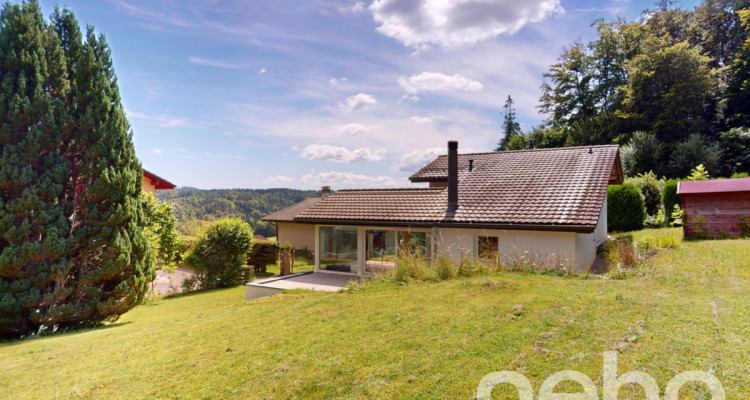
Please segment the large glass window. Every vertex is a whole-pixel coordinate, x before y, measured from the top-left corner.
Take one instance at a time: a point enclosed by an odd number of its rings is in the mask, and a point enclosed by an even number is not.
[[[400,231],[398,235],[399,254],[403,253],[420,258],[429,262],[431,258],[431,234],[427,232],[420,232]]]
[[[396,232],[389,230],[366,230],[366,252],[365,273],[373,273],[394,268],[396,259]]]
[[[357,272],[357,228],[353,227],[320,227],[319,234],[319,258],[320,262],[319,267],[322,270],[344,272]]]

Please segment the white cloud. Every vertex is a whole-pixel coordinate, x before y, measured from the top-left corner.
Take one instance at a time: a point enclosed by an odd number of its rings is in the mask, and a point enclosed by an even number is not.
[[[447,75],[435,72],[423,72],[417,75],[413,75],[408,79],[404,77],[399,78],[399,85],[410,95],[414,96],[420,92],[457,91],[479,91],[485,87],[479,82],[459,75]]]
[[[245,160],[244,156],[236,154],[227,154],[209,153],[205,153],[205,156],[210,158],[223,159]]]
[[[261,68],[258,72],[259,75],[264,74],[267,72],[266,68]]]
[[[372,151],[367,147],[359,148],[354,150],[350,150],[344,147],[327,145],[312,144],[305,147],[300,157],[315,161],[324,160],[342,163],[356,163],[376,161],[382,160],[387,152],[383,149],[379,149]]]
[[[351,111],[359,109],[369,105],[373,105],[377,103],[377,100],[371,95],[363,93],[358,93],[358,94],[347,98],[347,103],[346,107]]]
[[[181,117],[176,117],[162,114],[150,115],[145,114],[133,111],[126,108],[125,111],[128,118],[138,119],[151,122],[158,126],[163,127],[186,127],[191,126],[191,122],[187,118]]]
[[[410,120],[415,123],[430,123],[433,121],[432,118],[429,117],[413,116],[409,118],[411,119]]]
[[[291,182],[293,179],[290,177],[289,177],[281,175],[277,176],[274,176],[268,177],[264,179],[263,180],[264,183],[284,183]]]
[[[418,150],[412,151],[404,155],[400,160],[396,168],[398,171],[407,172],[414,172],[428,163],[434,160],[438,156],[447,152],[444,148],[429,148],[431,149]]]
[[[157,154],[162,154],[162,150],[157,148],[155,148],[151,150],[152,153]]]
[[[247,66],[243,64],[236,64],[215,60],[198,57],[189,57],[189,62],[193,64],[213,67],[227,69],[245,69]]]
[[[369,7],[375,21],[380,24],[377,28],[378,33],[394,38],[406,46],[419,47],[435,44],[444,46],[469,45],[504,34],[515,33],[528,23],[541,21],[550,16],[564,12],[559,0],[464,0],[456,1],[434,0],[375,0]]]
[[[300,178],[301,183],[312,186],[320,186],[324,185],[331,186],[334,190],[342,188],[380,188],[407,187],[410,185],[408,180],[404,178],[395,178],[387,176],[380,176],[376,177],[348,172],[334,171],[329,171],[316,174],[308,173]]]
[[[342,7],[338,7],[339,12],[344,13],[350,13],[354,14],[362,12],[365,9],[364,4],[362,1],[356,1],[354,5]]]
[[[338,127],[338,131],[343,135],[348,136],[353,136],[358,135],[362,133],[365,133],[379,127],[375,126],[371,126],[365,125],[358,123],[349,123],[351,124],[346,124]]]

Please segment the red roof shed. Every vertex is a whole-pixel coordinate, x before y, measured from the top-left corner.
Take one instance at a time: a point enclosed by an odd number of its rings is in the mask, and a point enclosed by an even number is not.
[[[736,237],[749,234],[750,226],[750,178],[713,180],[705,181],[687,181],[678,183],[678,190],[685,213],[684,236],[688,238],[715,237]]]

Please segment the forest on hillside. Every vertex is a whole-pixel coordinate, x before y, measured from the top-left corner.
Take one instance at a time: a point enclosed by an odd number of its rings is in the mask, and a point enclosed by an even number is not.
[[[253,226],[254,233],[268,237],[276,235],[274,225],[259,220],[264,216],[308,198],[321,195],[319,191],[307,191],[291,189],[227,189],[205,190],[186,187],[172,190],[157,191],[158,200],[166,200],[173,208],[177,221],[176,228],[184,235],[196,237],[213,221],[222,218],[239,218]]]
[[[705,0],[694,9],[688,10],[676,7],[674,1],[662,0],[652,10],[645,10],[638,20],[593,21],[598,37],[587,43],[577,41],[564,49],[557,60],[544,75],[539,108],[548,117],[544,123],[527,132],[522,132],[516,120],[511,96],[505,103],[502,139],[497,150],[526,149],[532,140],[535,147],[555,147],[615,143],[623,145],[621,152],[625,172],[631,176],[652,171],[659,176],[684,177],[699,164],[703,164],[712,176],[729,176],[734,173],[750,172],[750,9],[750,0]]]

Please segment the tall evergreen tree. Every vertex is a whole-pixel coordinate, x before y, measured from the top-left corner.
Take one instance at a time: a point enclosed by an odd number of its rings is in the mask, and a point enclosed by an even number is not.
[[[0,203],[0,337],[20,336],[46,328],[93,324],[117,318],[144,298],[155,275],[147,237],[144,231],[146,223],[140,197],[142,170],[135,154],[129,127],[120,98],[109,47],[103,36],[97,37],[90,28],[84,41],[73,12],[56,10],[52,17],[53,24],[46,23],[37,2],[33,0],[20,5],[6,4],[0,15]]]
[[[69,60],[72,87],[67,104],[71,116],[69,141],[64,142],[65,154],[72,166],[65,197],[70,207],[73,266],[71,272],[72,292],[67,302],[65,311],[56,322],[61,325],[99,322],[116,319],[143,299],[155,274],[144,228],[146,223],[140,198],[142,170],[135,154],[129,127],[120,98],[109,47],[103,35],[96,36],[92,27],[88,27],[85,42],[81,42],[81,34],[73,12],[56,10],[53,21],[63,48]]]
[[[71,293],[66,284],[71,266],[69,234],[69,226],[61,201],[64,182],[69,166],[60,151],[65,113],[64,101],[68,88],[64,56],[53,32],[45,22],[38,3],[31,1],[20,5],[6,3],[0,15],[0,155],[0,337],[16,336],[36,331],[54,315],[55,304]]]
[[[503,107],[504,111],[504,117],[502,127],[503,133],[503,137],[494,151],[500,151],[507,150],[507,146],[512,137],[522,134],[520,126],[516,119],[516,115],[512,97],[509,95]]]

